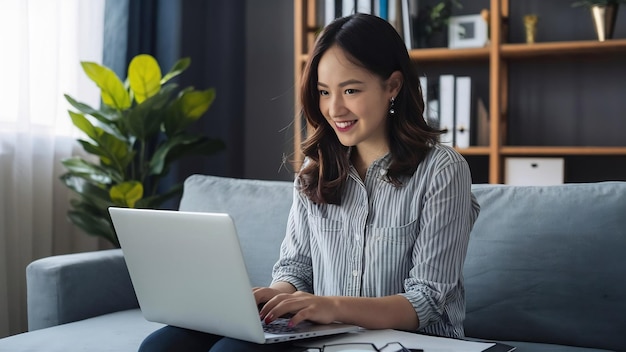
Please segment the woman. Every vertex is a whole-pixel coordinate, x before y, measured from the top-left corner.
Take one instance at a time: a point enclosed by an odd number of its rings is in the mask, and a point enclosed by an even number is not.
[[[304,73],[301,95],[303,110],[311,129],[303,147],[305,162],[295,181],[294,201],[290,212],[287,231],[270,287],[254,288],[257,303],[264,305],[259,314],[266,323],[291,313],[290,324],[295,325],[305,320],[321,323],[339,321],[373,329],[397,329],[427,333],[450,337],[463,337],[465,306],[462,272],[470,231],[480,209],[471,193],[471,175],[465,159],[452,149],[437,142],[440,132],[427,125],[423,116],[423,101],[417,77],[402,39],[389,23],[372,15],[357,14],[333,21],[320,33]],[[279,346],[261,346],[215,336],[170,329],[170,340],[189,341],[193,335],[213,346],[210,351],[259,350],[276,350]]]

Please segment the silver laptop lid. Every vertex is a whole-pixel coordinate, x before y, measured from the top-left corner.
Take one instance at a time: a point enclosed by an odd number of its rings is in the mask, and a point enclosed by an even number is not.
[[[265,339],[233,221],[228,214],[183,212],[173,211],[121,208],[110,208],[109,211],[124,254],[131,278],[142,312],[147,320],[264,344]]]

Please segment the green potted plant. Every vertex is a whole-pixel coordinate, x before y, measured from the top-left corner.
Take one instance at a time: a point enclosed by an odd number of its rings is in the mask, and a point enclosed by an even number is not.
[[[604,41],[612,38],[617,14],[619,8],[619,4],[626,3],[626,0],[577,0],[572,3],[572,7],[586,7],[590,10],[594,25],[595,30],[599,41]]]
[[[67,170],[60,178],[62,182],[78,196],[71,201],[71,208],[68,212],[69,220],[89,234],[104,238],[116,247],[120,246],[108,213],[108,206],[147,208],[156,208],[182,192],[182,183],[178,183],[165,190],[160,190],[160,180],[167,175],[173,162],[187,155],[211,155],[225,148],[223,141],[188,132],[188,127],[200,119],[215,100],[215,89],[199,90],[189,87],[180,90],[171,80],[187,69],[190,64],[190,58],[180,59],[164,77],[158,63],[152,56],[143,54],[133,58],[128,67],[128,77],[123,83],[111,69],[93,62],[81,62],[84,72],[101,90],[102,105],[98,110],[65,94],[66,99],[76,111],[68,111],[74,125],[84,132],[85,138],[77,139],[89,157],[74,156],[61,161]]]
[[[459,0],[445,0],[436,2],[434,5],[426,5],[418,10],[418,16],[415,22],[417,26],[418,47],[429,47],[446,46],[445,42],[447,37],[446,32],[450,17],[455,8],[461,9],[462,5]]]

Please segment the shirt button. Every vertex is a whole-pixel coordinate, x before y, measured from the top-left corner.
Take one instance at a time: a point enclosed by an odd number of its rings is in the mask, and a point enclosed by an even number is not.
[[[387,174],[387,170],[385,169],[381,169],[380,168],[379,173],[381,176],[385,176]]]
[[[353,270],[352,274],[353,274],[354,277],[358,276],[358,271],[357,270]]]

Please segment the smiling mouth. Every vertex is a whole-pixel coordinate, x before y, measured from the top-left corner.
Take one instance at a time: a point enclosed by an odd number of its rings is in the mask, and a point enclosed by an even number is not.
[[[344,129],[348,128],[357,122],[355,121],[357,120],[354,120],[350,121],[341,121],[335,122],[335,125],[340,129]]]

